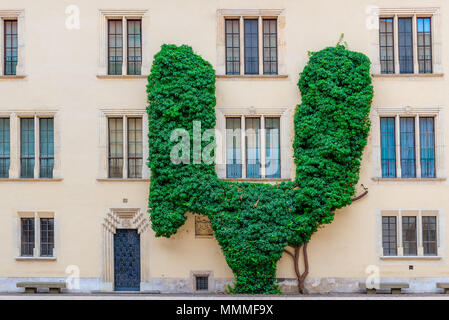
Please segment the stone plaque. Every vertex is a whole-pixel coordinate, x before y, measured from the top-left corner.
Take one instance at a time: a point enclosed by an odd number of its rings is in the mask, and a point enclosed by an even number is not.
[[[205,237],[209,237],[213,236],[213,232],[210,221],[207,217],[198,215],[195,215],[195,234],[196,236]]]

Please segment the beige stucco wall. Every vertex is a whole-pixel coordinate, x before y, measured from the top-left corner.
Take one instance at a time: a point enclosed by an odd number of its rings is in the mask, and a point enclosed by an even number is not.
[[[307,62],[307,52],[336,44],[342,32],[350,48],[372,56],[373,33],[366,27],[367,6],[374,5],[386,8],[422,8],[424,2],[419,0],[345,1],[320,0],[310,1],[282,0],[181,0],[149,1],[140,0],[50,1],[13,0],[0,3],[0,10],[24,9],[24,79],[0,79],[0,112],[53,111],[57,113],[60,131],[60,181],[0,181],[0,279],[66,277],[66,266],[77,265],[82,279],[99,279],[102,271],[102,224],[110,208],[147,208],[149,180],[114,182],[102,180],[101,164],[103,160],[100,145],[101,109],[146,110],[145,77],[108,79],[97,77],[101,68],[100,49],[101,9],[132,9],[147,10],[143,36],[148,45],[144,56],[152,57],[163,43],[187,44],[215,66],[219,64],[217,50],[217,9],[282,9],[285,67],[287,77],[251,79],[217,78],[217,108],[239,107],[243,108],[287,108],[291,113],[300,100],[297,84],[299,73]],[[449,232],[449,223],[443,216],[449,212],[448,182],[445,178],[449,157],[444,157],[447,135],[445,109],[448,104],[447,64],[442,63],[443,76],[429,77],[374,77],[375,96],[372,108],[385,107],[439,108],[442,156],[438,174],[442,179],[434,181],[374,181],[376,147],[373,147],[373,131],[364,154],[360,182],[369,188],[369,195],[350,207],[339,211],[334,222],[314,235],[309,247],[310,278],[316,284],[319,279],[366,278],[365,268],[370,265],[380,266],[381,277],[398,278],[449,278],[448,246],[441,242],[441,259],[381,260],[377,245],[380,234],[376,220],[381,209],[406,209],[439,210],[445,224],[440,227],[441,240]],[[161,279],[189,279],[192,270],[212,271],[216,279],[230,279],[232,275],[215,240],[195,238],[194,220],[190,215],[187,222],[172,239],[155,239],[151,230],[147,240],[149,271],[148,288]],[[54,211],[57,222],[56,244],[57,261],[17,261],[18,233],[17,218],[20,211]],[[427,0],[424,6],[440,8],[441,61],[449,61],[449,54],[444,45],[449,39],[449,24],[444,22],[449,5],[445,0]],[[80,30],[65,29],[66,7],[72,4],[80,6]],[[279,278],[295,278],[289,256],[284,256],[279,263],[278,274]],[[379,121],[373,110],[372,122]],[[295,173],[291,161],[290,178]],[[96,280],[89,288],[97,287]]]

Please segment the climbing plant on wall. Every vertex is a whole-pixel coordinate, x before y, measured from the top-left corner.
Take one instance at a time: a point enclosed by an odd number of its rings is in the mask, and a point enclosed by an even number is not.
[[[296,165],[296,175],[295,180],[274,185],[223,181],[217,178],[214,163],[204,160],[213,156],[213,139],[207,134],[207,130],[215,127],[215,72],[211,65],[187,46],[163,45],[159,53],[155,55],[147,88],[149,105],[147,109],[149,117],[149,166],[152,172],[149,201],[149,210],[153,229],[158,237],[171,237],[185,222],[187,212],[205,215],[210,219],[214,234],[235,277],[231,292],[249,294],[271,294],[280,292],[276,279],[276,265],[288,246],[295,248],[294,252],[286,250],[294,259],[300,287],[307,273],[300,274],[298,265],[299,249],[307,244],[320,225],[332,222],[335,210],[351,204],[359,177],[360,164],[363,150],[366,144],[370,125],[368,117],[373,93],[371,84],[369,59],[363,54],[347,50],[344,46],[339,45],[311,54],[310,60],[300,77],[298,85],[302,95],[302,104],[297,106],[295,120],[294,156]],[[195,134],[203,138],[195,141]]]

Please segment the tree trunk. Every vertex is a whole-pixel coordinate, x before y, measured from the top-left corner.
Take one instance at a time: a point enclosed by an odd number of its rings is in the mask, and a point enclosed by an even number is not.
[[[298,290],[300,294],[306,294],[307,292],[304,285],[307,276],[309,272],[309,268],[307,250],[307,243],[304,244],[294,248],[294,253],[286,249],[284,251],[292,257],[293,262],[298,283]],[[301,274],[299,267],[299,261],[301,249],[302,246],[303,250],[304,272]]]

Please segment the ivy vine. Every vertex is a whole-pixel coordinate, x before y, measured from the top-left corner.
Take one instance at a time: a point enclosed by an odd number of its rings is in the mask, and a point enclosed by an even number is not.
[[[309,242],[311,237],[321,225],[332,222],[335,210],[351,204],[358,180],[363,149],[366,145],[370,126],[369,115],[373,92],[370,74],[370,61],[364,54],[347,50],[344,46],[329,47],[311,54],[309,62],[302,73],[298,84],[302,97],[302,104],[297,106],[295,118],[294,158],[296,166],[296,178],[292,181],[279,183],[274,186],[268,184],[231,182],[218,179],[214,163],[194,164],[194,149],[185,163],[175,164],[169,158],[174,146],[180,142],[170,139],[173,129],[182,128],[189,132],[188,148],[192,151],[193,142],[194,121],[201,121],[201,134],[216,125],[215,109],[215,72],[211,64],[200,57],[188,46],[163,45],[155,57],[147,85],[149,125],[149,166],[152,172],[149,201],[149,210],[153,229],[158,237],[171,237],[185,222],[187,212],[205,215],[210,219],[214,234],[235,277],[231,293],[250,294],[275,294],[281,292],[275,276],[277,264],[288,245],[294,247],[296,252],[291,257],[298,257],[299,248]],[[213,143],[213,139],[202,139],[201,150]]]

